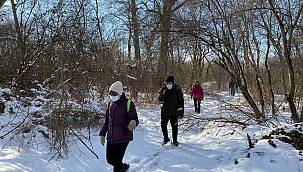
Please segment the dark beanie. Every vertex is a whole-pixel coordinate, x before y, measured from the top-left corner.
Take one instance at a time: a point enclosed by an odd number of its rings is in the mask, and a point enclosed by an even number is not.
[[[174,76],[168,76],[165,81],[166,82],[170,82],[174,83]]]

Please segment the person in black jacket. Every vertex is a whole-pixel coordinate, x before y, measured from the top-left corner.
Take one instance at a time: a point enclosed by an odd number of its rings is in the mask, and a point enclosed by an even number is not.
[[[181,89],[174,81],[174,76],[168,76],[165,81],[166,83],[164,87],[160,90],[158,99],[163,105],[161,109],[161,127],[164,138],[162,145],[164,145],[170,141],[167,128],[168,121],[171,121],[170,122],[172,129],[173,142],[174,146],[178,146],[179,144],[177,140],[178,130],[178,119],[183,117],[184,115],[184,102],[183,93]]]

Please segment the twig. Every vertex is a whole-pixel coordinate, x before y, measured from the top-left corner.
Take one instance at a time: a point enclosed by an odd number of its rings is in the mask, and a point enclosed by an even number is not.
[[[98,155],[91,149],[90,149],[84,141],[76,134],[70,126],[67,126],[70,130],[81,142],[89,151],[95,155],[97,159],[99,159]]]
[[[26,120],[29,116],[29,111],[26,117],[25,117],[21,123],[20,123],[14,128],[7,133],[1,136],[0,135],[0,139],[4,139],[4,137],[8,135],[15,130],[21,126]]]

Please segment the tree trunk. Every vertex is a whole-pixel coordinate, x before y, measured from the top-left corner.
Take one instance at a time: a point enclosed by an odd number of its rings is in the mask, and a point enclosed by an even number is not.
[[[283,47],[283,57],[285,58],[288,70],[289,80],[289,88],[288,93],[286,96],[286,100],[288,101],[290,110],[292,115],[292,120],[293,118],[294,122],[299,122],[300,120],[299,119],[297,110],[295,105],[295,101],[294,99],[296,86],[295,82],[295,78],[291,54],[292,47],[291,46],[293,35],[294,28],[296,27],[299,19],[301,15],[303,7],[303,3],[300,5],[297,16],[294,16],[294,21],[291,21],[289,28],[285,28],[285,24],[283,23],[284,19],[280,17],[278,12],[272,0],[268,0],[269,6],[270,6],[270,10],[274,13],[275,18],[279,26],[279,28],[281,32]],[[288,14],[292,17],[293,17],[292,14]]]
[[[134,43],[135,57],[135,61],[138,62],[141,60],[140,45],[140,35],[139,31],[140,32],[138,20],[137,15],[137,11],[136,2],[135,0],[131,0],[131,16],[132,28],[134,35]]]
[[[268,65],[268,61],[270,48],[270,41],[268,36],[267,38],[267,49],[265,57],[265,65],[268,78],[268,83],[270,92],[271,100],[271,105],[272,115],[275,116],[276,116],[275,102],[275,98],[273,90],[272,79],[270,70]]]
[[[11,0],[11,4],[13,15],[15,27],[17,35],[17,43],[19,52],[18,55],[17,59],[18,64],[20,67],[18,68],[17,75],[20,75],[22,73],[25,63],[24,59],[26,54],[26,49],[23,37],[23,33],[20,27],[19,20],[18,20],[16,4],[15,4],[14,0]]]
[[[257,120],[259,120],[258,122],[261,122],[260,119],[263,117],[255,102],[248,91],[247,88],[245,88],[241,83],[240,84],[238,80],[237,83],[238,84],[241,91],[246,100],[251,107]]]
[[[101,44],[104,50],[105,47],[105,44],[104,43],[102,31],[101,22],[99,14],[99,5],[98,0],[95,0],[96,6],[96,12],[95,10],[97,22],[97,26],[100,38]]]
[[[142,70],[140,46],[140,30],[138,21],[137,10],[136,0],[131,0],[130,4],[131,16],[131,30],[133,30],[134,38],[133,37],[134,48],[135,52],[134,63],[136,63],[136,69],[138,70],[133,71],[136,78],[137,78],[134,82],[133,95],[135,99],[135,101],[137,101],[137,97],[141,83],[142,80],[144,75],[141,75]]]
[[[158,79],[157,81],[157,85],[158,87],[161,86],[165,77],[168,73],[168,60],[169,44],[170,32],[171,28],[171,24],[172,8],[175,2],[175,0],[165,0],[164,2],[163,11],[160,15],[160,37],[161,35],[160,44],[160,55],[157,66],[157,75],[156,75]]]
[[[128,58],[131,62],[132,59],[131,58],[131,53],[132,47],[131,43],[132,37],[132,31],[131,27],[132,23],[131,25],[131,20],[129,17],[129,26],[128,41],[128,52],[127,56],[128,54]]]

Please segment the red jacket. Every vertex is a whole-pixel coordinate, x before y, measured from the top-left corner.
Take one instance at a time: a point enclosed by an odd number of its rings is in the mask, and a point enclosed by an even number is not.
[[[204,98],[204,92],[201,86],[197,86],[195,85],[192,87],[191,96],[193,99],[199,99],[203,100]]]

